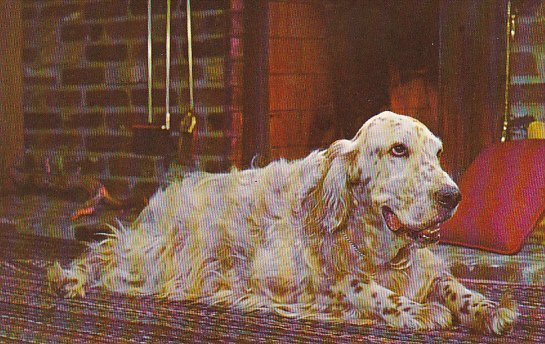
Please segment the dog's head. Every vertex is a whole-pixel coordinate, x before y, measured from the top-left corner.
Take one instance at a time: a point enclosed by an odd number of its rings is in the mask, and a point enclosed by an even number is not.
[[[461,199],[461,195],[456,185],[446,172],[440,167],[440,155],[442,151],[442,142],[424,125],[415,119],[390,112],[383,112],[368,120],[352,140],[342,140],[334,142],[325,153],[328,169],[322,184],[324,203],[328,210],[324,212],[325,227],[332,231],[338,228],[352,217],[361,216],[381,232],[380,236],[396,237],[419,242],[426,242],[434,239],[440,224],[451,217]]]

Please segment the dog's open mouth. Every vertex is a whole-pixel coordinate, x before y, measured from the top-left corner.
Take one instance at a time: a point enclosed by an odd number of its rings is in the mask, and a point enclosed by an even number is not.
[[[439,229],[440,231],[439,225],[440,227],[441,222],[437,223],[430,227],[420,229],[416,228],[411,228],[404,225],[390,208],[386,206],[382,206],[382,214],[385,222],[389,229],[393,232],[399,235],[405,235],[420,244],[424,244],[425,245],[434,243],[438,241],[440,236]]]

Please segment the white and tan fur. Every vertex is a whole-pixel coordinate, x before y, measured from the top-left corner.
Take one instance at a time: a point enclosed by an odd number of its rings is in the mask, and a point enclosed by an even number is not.
[[[352,140],[335,141],[327,150],[313,152],[305,158],[291,162],[280,160],[262,168],[219,174],[195,173],[157,193],[129,229],[117,228],[109,239],[91,245],[88,252],[65,269],[56,263],[49,271],[49,281],[54,288],[63,290],[69,297],[84,296],[86,289],[98,287],[114,292],[132,295],[152,295],[168,298],[231,305],[247,311],[272,310],[286,316],[365,323],[372,319],[386,322],[391,326],[421,330],[450,327],[454,318],[474,329],[499,334],[509,331],[517,316],[516,304],[505,296],[499,305],[464,287],[451,275],[443,262],[404,231],[390,230],[381,209],[386,205],[393,211],[401,223],[415,233],[437,225],[449,218],[455,210],[438,207],[435,193],[445,187],[456,191],[456,185],[441,168],[438,156],[442,144],[424,125],[414,119],[389,112],[383,112],[367,121]],[[406,157],[392,156],[392,148],[401,144],[408,149]]]

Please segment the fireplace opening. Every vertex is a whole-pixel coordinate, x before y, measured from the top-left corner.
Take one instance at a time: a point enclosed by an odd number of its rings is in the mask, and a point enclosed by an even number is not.
[[[410,114],[425,122],[432,130],[436,129],[437,97],[439,49],[439,1],[348,1],[332,2],[325,7],[329,53],[331,57],[331,69],[333,97],[340,134],[345,137],[353,136],[364,121],[379,112],[388,109],[399,113]]]
[[[269,1],[268,46],[269,123],[268,142],[270,160],[282,157],[292,159],[304,156],[314,149],[327,147],[335,139],[352,137],[367,119],[383,110],[390,110],[400,113],[412,115],[426,124],[434,131],[438,129],[437,109],[439,69],[439,1],[333,1],[320,2]]]

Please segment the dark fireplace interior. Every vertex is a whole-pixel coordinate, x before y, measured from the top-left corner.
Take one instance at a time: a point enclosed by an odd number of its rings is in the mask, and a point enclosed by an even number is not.
[[[339,117],[335,121],[339,126],[339,134],[345,137],[352,137],[366,119],[381,111],[388,109],[403,113],[409,113],[417,117],[434,130],[436,129],[437,91],[439,51],[439,1],[346,1],[332,2],[324,8],[326,17],[328,46],[331,58],[334,104]]]
[[[305,156],[312,149],[327,147],[335,139],[352,137],[366,120],[379,112],[387,109],[400,113],[413,115],[437,133],[438,127],[439,34],[439,1],[346,1],[317,2],[270,1],[268,8],[268,104],[268,134],[269,160],[281,157],[291,159]],[[254,104],[251,96],[250,107]]]

